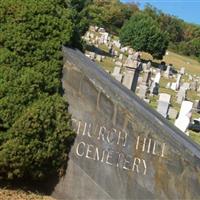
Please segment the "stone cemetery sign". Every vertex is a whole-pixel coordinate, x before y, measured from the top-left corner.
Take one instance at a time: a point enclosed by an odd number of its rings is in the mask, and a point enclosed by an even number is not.
[[[117,199],[121,200],[130,199],[198,199],[200,196],[200,150],[199,146],[190,141],[186,135],[173,126],[132,92],[108,74],[77,50],[63,48],[64,56],[63,79],[64,98],[69,102],[69,110],[72,115],[73,121],[73,127],[77,134],[73,147],[72,147],[65,176],[61,178],[54,191],[53,196],[59,199],[87,199],[96,200]]]

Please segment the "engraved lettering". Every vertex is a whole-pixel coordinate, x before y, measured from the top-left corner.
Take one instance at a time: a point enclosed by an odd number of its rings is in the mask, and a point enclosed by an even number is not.
[[[87,125],[89,124],[85,123],[83,132],[83,136],[87,134],[89,138],[90,137],[91,137],[90,133],[91,129],[91,124]]]
[[[135,157],[134,160],[133,164],[132,171],[135,171],[135,167],[136,168],[136,172],[139,173],[139,170],[140,158]]]
[[[151,139],[149,139],[148,147],[147,152],[148,153],[150,153],[151,141]]]
[[[140,136],[138,136],[137,139],[136,146],[136,150],[138,150],[140,138]]]
[[[99,161],[100,159],[99,154],[99,150],[96,146],[95,151],[94,159],[95,159]]]
[[[164,157],[165,145],[167,144],[163,143],[162,148],[161,158],[162,157]]]
[[[127,160],[125,157],[124,162],[123,169],[128,170],[130,170],[130,168],[128,168],[126,164],[130,164],[130,160]]]
[[[104,136],[106,129],[104,126],[101,126],[99,131],[99,135],[97,139],[100,140],[101,137],[104,142],[105,140],[105,134]]]
[[[92,158],[90,153],[92,153],[92,149],[95,147],[93,145],[89,145],[88,143],[86,151],[86,158],[91,159],[95,160],[93,159],[95,158]]]
[[[127,133],[125,132],[123,132],[124,134],[124,136],[122,136],[122,132],[121,131],[119,131],[117,143],[119,146],[120,142],[121,139],[122,143],[122,146],[125,147],[127,142]]]
[[[107,154],[106,160],[106,164],[112,165],[112,163],[108,160],[111,159],[112,159],[113,153],[113,151],[109,151]]]
[[[145,150],[146,142],[146,138],[144,138],[143,143],[142,151],[144,152]]]
[[[153,155],[157,155],[155,151],[156,147],[156,141],[154,141],[154,143],[152,153]]]
[[[84,155],[84,150],[81,154],[79,150],[79,149],[82,144],[83,148],[85,147],[85,143],[84,142],[80,142],[77,146],[76,150],[76,154],[81,157]]]
[[[144,170],[143,175],[146,175],[147,167],[146,162],[143,158],[142,161],[144,166]]]
[[[102,162],[104,162],[105,152],[105,150],[103,150],[101,161]]]

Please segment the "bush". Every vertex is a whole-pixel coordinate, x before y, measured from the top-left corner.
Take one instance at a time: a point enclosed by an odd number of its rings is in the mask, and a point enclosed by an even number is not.
[[[43,178],[53,171],[58,171],[67,159],[67,155],[70,145],[68,141],[72,134],[70,117],[68,113],[68,108],[61,95],[62,93],[61,79],[62,71],[62,45],[66,45],[81,48],[81,36],[87,28],[87,23],[83,15],[83,22],[80,16],[84,7],[84,0],[75,0],[78,7],[74,5],[74,1],[52,0],[0,0],[0,178],[7,179],[26,178],[35,179],[39,179]]]

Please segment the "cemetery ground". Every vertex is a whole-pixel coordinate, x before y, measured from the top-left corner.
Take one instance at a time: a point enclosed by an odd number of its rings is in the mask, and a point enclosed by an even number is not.
[[[181,82],[187,82],[191,84],[193,82],[194,78],[200,75],[200,63],[196,60],[190,57],[180,55],[175,53],[171,51],[167,51],[166,55],[164,56],[162,61],[164,61],[167,65],[171,64],[174,70],[178,72],[183,67],[185,68],[185,72],[181,78]],[[99,51],[103,59],[92,59],[105,69],[108,73],[112,74],[114,68],[119,60],[119,55],[123,53],[123,57],[119,62],[124,63],[127,58],[129,54],[128,52],[121,52],[117,45],[113,45],[113,50],[116,55],[112,56],[106,56],[109,54],[109,50],[108,46],[104,43],[96,43],[96,41],[91,39],[89,42],[86,39],[87,43],[86,54],[88,49],[90,53],[92,48],[95,48],[94,52],[98,55]],[[170,106],[172,108],[179,112],[182,104],[177,103],[177,97],[178,91],[166,87],[166,84],[176,82],[176,75],[169,78],[164,77],[162,73],[159,88],[159,93],[165,93],[171,95]],[[157,69],[161,61],[159,60],[154,60],[150,54],[142,52],[141,57],[142,62],[147,63],[150,59],[152,63],[152,68]],[[187,90],[187,96],[186,100],[190,101],[194,103],[195,100],[200,100],[200,93],[192,90]],[[153,109],[156,109],[158,104],[159,95],[151,95],[147,94],[150,101],[149,104]],[[192,139],[196,142],[200,144],[200,134],[187,129],[187,132]],[[101,37],[101,34],[96,31],[90,31],[92,34],[92,38],[96,38]],[[192,119],[199,118],[200,120],[200,113],[192,112]],[[118,37],[110,35],[112,41],[118,41]],[[173,125],[176,119],[172,119],[168,118],[168,119]],[[121,66],[122,75],[125,69]],[[141,77],[143,77],[145,73],[141,72]],[[138,94],[138,88],[137,86],[136,94]]]
[[[25,192],[24,190],[16,189],[10,189],[4,188],[0,188],[0,200],[53,200],[55,199],[49,196],[44,196],[40,194],[35,193],[28,191]]]

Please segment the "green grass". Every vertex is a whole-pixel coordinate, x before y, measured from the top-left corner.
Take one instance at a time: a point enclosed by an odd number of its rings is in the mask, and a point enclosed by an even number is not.
[[[200,133],[196,133],[192,131],[189,131],[189,135],[193,141],[194,140],[196,143],[200,144]]]
[[[173,65],[176,69],[180,69],[181,67],[185,67],[185,69],[186,73],[195,74],[200,74],[200,63],[196,60],[191,58],[191,57],[180,55],[170,51],[168,51],[169,53],[168,55],[164,56],[163,61],[164,61],[168,64],[173,64]],[[150,59],[157,64],[161,62],[158,60],[154,60],[150,54],[142,52],[142,59],[148,60]]]

